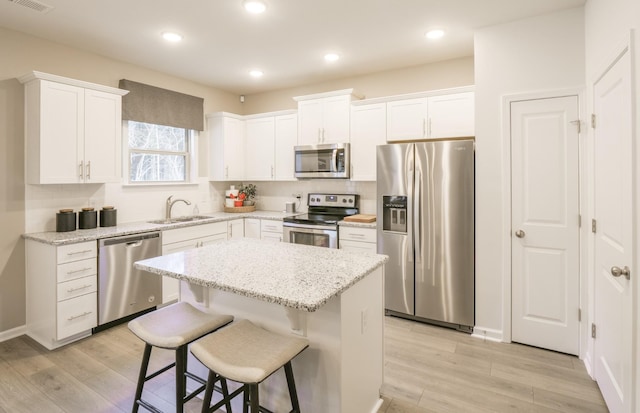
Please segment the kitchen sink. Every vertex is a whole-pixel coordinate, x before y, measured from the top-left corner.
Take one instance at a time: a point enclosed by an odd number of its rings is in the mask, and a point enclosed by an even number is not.
[[[200,220],[209,219],[213,217],[207,216],[201,216],[195,215],[197,216],[186,216],[174,218],[167,220],[164,219],[148,221],[149,223],[156,224],[169,224],[185,222],[199,221]]]

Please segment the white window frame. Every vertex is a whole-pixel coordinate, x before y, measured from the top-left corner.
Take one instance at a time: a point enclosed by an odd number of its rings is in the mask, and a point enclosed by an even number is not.
[[[150,150],[142,150],[137,149],[133,150],[129,147],[129,137],[128,120],[123,120],[122,130],[123,168],[124,185],[129,186],[165,186],[169,185],[174,186],[197,184],[198,169],[197,165],[198,153],[197,140],[199,133],[195,130],[187,129],[187,140],[186,145],[187,147],[185,152],[170,152]],[[131,152],[141,152],[157,154],[185,154],[185,168],[186,176],[184,181],[131,181],[130,177],[131,167]]]

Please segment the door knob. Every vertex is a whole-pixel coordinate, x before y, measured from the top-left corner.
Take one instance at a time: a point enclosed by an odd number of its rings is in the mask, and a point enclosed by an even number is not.
[[[520,238],[524,238],[525,236],[525,232],[522,230],[517,230],[515,233],[516,237]]]
[[[616,278],[621,276],[623,274],[628,281],[630,278],[630,270],[626,265],[622,268],[615,266],[613,266],[610,271],[612,275],[612,276],[616,277]]]

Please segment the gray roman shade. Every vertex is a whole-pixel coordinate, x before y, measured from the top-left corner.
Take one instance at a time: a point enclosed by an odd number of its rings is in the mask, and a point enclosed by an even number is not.
[[[132,81],[122,78],[119,82],[119,88],[130,91],[122,99],[122,119],[195,130],[204,131],[204,121],[203,98],[193,96]]]

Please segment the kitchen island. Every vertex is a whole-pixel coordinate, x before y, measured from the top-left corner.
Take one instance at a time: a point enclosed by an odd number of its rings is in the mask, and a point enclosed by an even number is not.
[[[273,331],[304,336],[310,341],[310,347],[293,360],[293,365],[302,411],[312,413],[375,413],[381,403],[379,393],[383,377],[383,265],[387,259],[384,255],[351,253],[339,250],[284,243],[273,243],[252,239],[238,239],[136,262],[135,266],[140,269],[188,282],[195,294],[190,291],[181,291],[181,298],[212,311],[232,314],[238,319],[245,318]],[[273,411],[289,411],[290,408],[284,372],[278,371],[261,385],[261,404]],[[204,294],[196,293],[204,287]]]

